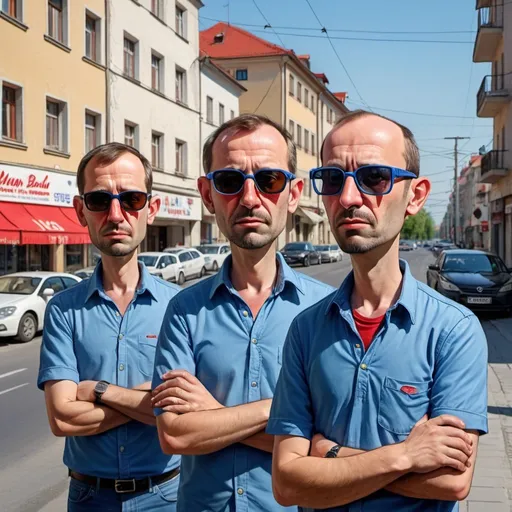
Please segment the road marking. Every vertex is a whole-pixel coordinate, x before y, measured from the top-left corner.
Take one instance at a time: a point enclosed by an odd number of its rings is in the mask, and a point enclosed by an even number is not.
[[[0,395],[4,394],[17,389],[25,386],[29,384],[30,383],[23,383],[23,384],[16,386],[10,388],[2,391],[0,391]]]
[[[3,374],[0,375],[0,379],[6,377],[22,372],[28,369],[26,368],[23,368],[19,369]]]

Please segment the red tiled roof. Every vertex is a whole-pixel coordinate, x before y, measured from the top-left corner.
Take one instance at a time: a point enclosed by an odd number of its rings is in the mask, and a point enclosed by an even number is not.
[[[343,103],[345,103],[346,98],[347,96],[347,92],[334,92],[333,94],[337,99]]]
[[[205,30],[200,32],[200,49],[211,57],[216,59],[255,56],[288,55],[294,54],[293,52],[258,37],[238,27],[220,22]],[[214,43],[214,37],[221,32],[223,35],[223,41],[219,43]]]
[[[304,54],[296,56],[301,60],[310,60],[310,55],[308,54]]]
[[[325,84],[329,83],[329,81],[324,73],[313,73],[315,77],[321,80]]]

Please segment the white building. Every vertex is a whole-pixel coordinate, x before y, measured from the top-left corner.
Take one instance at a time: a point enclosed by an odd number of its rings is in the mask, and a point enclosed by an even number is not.
[[[109,113],[106,126],[107,140],[123,142],[134,146],[151,161],[154,169],[153,193],[162,197],[162,205],[155,224],[149,227],[147,237],[142,246],[142,250],[161,250],[169,246],[198,244],[200,239],[202,207],[196,184],[200,171],[200,100],[198,10],[203,6],[201,0],[181,0],[175,3],[162,0],[109,0],[107,4],[107,109]]]
[[[203,146],[208,137],[224,122],[239,115],[239,97],[247,90],[226,72],[204,55],[200,60],[201,76],[201,146]],[[215,216],[210,214],[203,204],[201,231],[201,241],[210,243],[224,240],[215,221]]]

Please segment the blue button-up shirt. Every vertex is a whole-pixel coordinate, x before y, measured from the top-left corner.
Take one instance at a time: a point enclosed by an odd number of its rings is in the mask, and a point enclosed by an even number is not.
[[[104,380],[122,387],[131,388],[151,380],[158,335],[168,303],[181,289],[149,274],[144,265],[140,264],[141,274],[140,284],[125,314],[121,316],[116,305],[104,292],[100,262],[91,278],[56,295],[49,303],[46,311],[38,381],[38,387],[43,390],[46,380],[69,380],[78,383],[84,380]],[[106,478],[136,478],[161,474],[178,466],[181,458],[177,456],[170,457],[162,453],[156,427],[133,421],[97,435],[66,437],[64,464],[70,468],[81,473]]]
[[[467,309],[449,300],[413,278],[406,263],[401,261],[403,281],[400,299],[386,313],[384,323],[366,353],[354,321],[350,301],[354,283],[353,274],[349,275],[338,291],[298,316],[292,325],[284,347],[283,364],[266,432],[276,435],[292,435],[311,439],[316,431],[343,446],[365,450],[370,450],[404,441],[414,424],[426,414],[430,417],[451,414],[461,418],[468,428],[487,433],[487,345],[485,335],[477,318]],[[357,511],[371,512],[384,511],[457,511],[457,502],[412,499],[382,490],[347,506],[328,509],[336,512]]]
[[[171,301],[163,323],[156,355],[153,388],[162,382],[160,376],[170,369],[184,369],[197,377],[221,405],[232,406],[272,398],[281,366],[282,348],[290,323],[297,314],[332,292],[333,288],[292,270],[278,254],[279,275],[273,292],[263,305],[256,318],[252,317],[251,310],[233,287],[230,279],[231,257],[228,258],[218,274],[183,291]],[[178,497],[178,510],[182,512],[201,512],[206,510],[248,512],[266,512],[286,510],[273,499],[271,480],[271,454],[242,444],[236,443],[212,454],[197,456],[183,456],[180,487]],[[163,411],[156,409],[157,414]]]

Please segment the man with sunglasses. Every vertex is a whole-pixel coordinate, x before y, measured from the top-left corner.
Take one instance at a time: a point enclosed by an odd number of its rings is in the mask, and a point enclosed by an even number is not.
[[[101,251],[101,258],[91,278],[55,296],[48,305],[45,318],[38,386],[44,390],[50,426],[54,435],[66,437],[64,460],[71,477],[68,500],[68,511],[176,510],[180,457],[164,455],[160,448],[151,401],[150,387],[158,333],[168,303],[180,289],[153,276],[137,260],[137,249],[158,212],[160,199],[151,195],[152,171],[149,162],[135,149],[120,143],[110,143],[93,149],[81,161],[77,173],[78,195],[73,201],[80,223],[88,228],[92,243]]]
[[[198,184],[205,206],[216,218],[220,230],[230,241],[231,255],[216,275],[185,290],[171,301],[163,322],[157,350],[153,383],[157,422],[162,447],[165,453],[183,454],[178,506],[180,512],[269,512],[285,510],[272,497],[271,468],[273,437],[264,433],[281,364],[281,350],[290,322],[298,313],[332,292],[333,288],[292,270],[276,250],[276,239],[285,227],[288,217],[297,207],[303,185],[302,180],[296,178],[296,148],[288,133],[279,125],[261,116],[246,114],[227,122],[217,129],[206,142],[203,153],[203,164],[206,175],[198,179]]]
[[[487,432],[487,348],[485,336],[476,315],[414,279],[405,261],[399,260],[398,241],[405,218],[421,210],[431,189],[428,179],[419,177],[419,152],[410,130],[386,118],[366,111],[354,111],[341,118],[325,139],[322,155],[323,167],[310,171],[315,191],[321,196],[339,247],[351,255],[353,270],[337,291],[298,316],[292,324],[283,351],[283,364],[266,432],[276,436],[273,470],[274,495],[281,504],[303,506],[304,510],[359,511],[454,511],[469,492],[475,462],[479,435]]]

